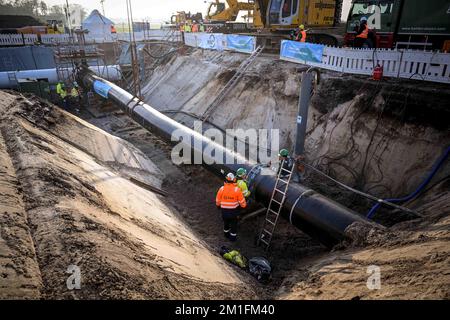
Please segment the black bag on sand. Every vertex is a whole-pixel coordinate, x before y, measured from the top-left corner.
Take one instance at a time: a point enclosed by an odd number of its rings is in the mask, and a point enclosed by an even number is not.
[[[259,282],[266,283],[270,280],[272,268],[267,260],[267,259],[260,257],[255,257],[250,259],[248,263],[249,267],[249,271],[251,275],[255,277]]]

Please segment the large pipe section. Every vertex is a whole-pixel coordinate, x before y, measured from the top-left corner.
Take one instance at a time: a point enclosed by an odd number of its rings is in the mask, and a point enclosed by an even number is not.
[[[57,69],[53,68],[54,69],[46,69],[30,70],[16,71],[0,72],[0,89],[16,88],[17,84],[15,79],[19,80],[24,79],[45,79],[51,84],[55,84],[59,81]],[[117,81],[121,79],[120,67],[116,65],[111,65],[109,66],[91,66],[89,69],[94,72],[98,75],[109,80],[113,81]],[[60,74],[64,76],[69,75],[74,72],[72,68],[65,68],[61,70]]]
[[[119,87],[88,72],[80,72],[80,79],[84,86],[91,89],[101,96],[114,102],[127,114],[143,127],[167,141],[177,144],[181,141],[192,151],[192,157],[203,154],[203,165],[218,176],[223,177],[223,172],[234,172],[241,167],[245,167],[249,172],[258,164],[247,161],[240,155],[233,151],[227,149],[199,133],[185,126],[166,116]],[[300,184],[290,184],[281,215],[292,224],[307,234],[316,239],[326,246],[330,247],[345,239],[345,231],[347,227],[356,222],[368,224],[371,222],[349,209]],[[271,175],[257,174],[252,181],[254,199],[267,207],[271,198],[276,181],[276,178],[273,173]],[[172,134],[176,131],[182,134],[184,138],[177,141],[172,141]],[[207,148],[207,150],[215,149],[214,159],[203,152]],[[222,164],[216,164],[220,161],[214,161],[219,157],[223,159]],[[225,161],[226,159],[235,161]]]

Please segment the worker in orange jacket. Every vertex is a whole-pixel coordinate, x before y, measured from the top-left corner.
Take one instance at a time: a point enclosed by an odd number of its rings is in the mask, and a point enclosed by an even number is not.
[[[368,26],[367,19],[366,17],[362,17],[360,21],[360,25],[356,33],[355,40],[354,39],[355,45],[355,47],[361,48],[362,47],[366,47],[368,48],[373,47],[370,44],[369,38],[370,30]]]
[[[302,24],[301,24],[298,29],[296,37],[296,41],[303,42],[303,43],[306,42],[307,35],[307,31],[305,30],[305,26]]]
[[[216,197],[216,206],[221,209],[223,222],[224,222],[224,234],[226,238],[233,242],[237,240],[237,232],[238,218],[240,214],[240,209],[246,207],[247,205],[245,198],[241,189],[237,186],[236,179],[233,173],[229,173],[226,177],[225,184],[219,190]]]

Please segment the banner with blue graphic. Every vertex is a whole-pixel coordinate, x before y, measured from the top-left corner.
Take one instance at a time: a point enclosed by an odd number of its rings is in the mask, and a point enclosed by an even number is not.
[[[226,35],[227,45],[227,49],[240,52],[247,53],[251,53],[255,50],[256,42],[256,38],[251,36],[237,35],[233,35],[229,34],[231,35]]]
[[[210,33],[201,33],[203,34],[198,34],[197,38],[198,44],[199,47],[204,49],[217,50],[222,51],[223,49],[223,34],[214,33],[208,34]]]
[[[283,40],[281,44],[281,51],[280,55],[281,59],[288,60],[295,62],[302,63],[306,61],[311,62],[318,63],[322,63],[322,59],[325,46],[323,45],[309,43],[305,43],[287,40]]]
[[[106,83],[103,82],[98,80],[95,80],[94,83],[94,91],[101,96],[105,98],[108,98],[108,94],[111,89],[111,86]]]

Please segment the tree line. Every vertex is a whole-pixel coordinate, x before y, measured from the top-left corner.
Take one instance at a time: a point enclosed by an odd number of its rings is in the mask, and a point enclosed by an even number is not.
[[[50,16],[54,19],[61,20],[65,20],[66,13],[64,7],[59,5],[55,5],[49,6],[45,1],[33,0],[0,0],[0,11],[2,15],[26,15],[33,16],[37,18],[44,18]],[[84,17],[87,14],[83,8]]]

